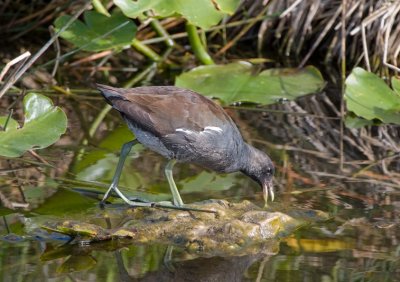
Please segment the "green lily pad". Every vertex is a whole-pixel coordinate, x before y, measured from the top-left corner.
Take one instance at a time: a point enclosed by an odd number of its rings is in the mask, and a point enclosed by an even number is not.
[[[18,128],[18,123],[11,118],[5,131],[0,131],[0,155],[7,157],[18,157],[22,155],[28,150],[45,148],[56,142],[66,130],[67,126],[67,117],[61,108],[54,106],[50,99],[42,95],[34,93],[29,93],[24,99],[25,122],[23,128]],[[0,122],[4,122],[7,117],[1,117]]]
[[[393,89],[399,96],[400,94],[400,79],[395,77],[392,77],[391,82]]]
[[[77,20],[65,31],[61,33],[61,37],[86,51],[100,51],[123,46],[129,45],[134,38],[137,29],[136,25],[122,14],[122,12],[117,10],[112,13],[111,18],[91,10],[84,13],[84,22]],[[68,15],[64,15],[56,19],[55,24],[56,31],[59,31],[72,17]],[[106,36],[103,36],[108,33],[110,33]]]
[[[0,129],[1,131],[5,131],[14,130],[18,128],[19,126],[18,122],[11,118],[8,120],[8,124],[7,122],[8,116],[0,116]]]
[[[383,122],[400,124],[400,96],[387,85],[380,77],[361,68],[355,68],[346,80],[346,85],[345,98],[348,110],[365,119],[369,120],[378,119]],[[397,89],[397,82],[393,83],[395,89]]]
[[[352,115],[347,115],[345,119],[345,123],[346,127],[351,128],[361,128],[367,126],[374,125],[374,123],[372,120],[368,120]]]
[[[237,8],[240,2],[239,0],[167,0],[169,1],[161,0],[139,0],[135,1],[131,0],[114,0],[114,2],[123,12],[127,16],[131,18],[136,18],[142,16],[144,12],[151,10],[157,15],[163,17],[167,17],[175,14],[179,14],[193,24],[202,28],[207,29],[216,24],[227,14],[233,14]]]
[[[263,104],[271,104],[283,99],[292,100],[300,96],[320,91],[325,84],[320,73],[316,68],[309,66],[301,70],[293,69],[268,69],[255,75],[253,65],[246,62],[237,62],[225,65],[215,65],[201,66],[182,74],[176,79],[175,84],[177,86],[190,89],[207,96],[218,98],[225,104],[231,104],[235,102],[249,102]]]

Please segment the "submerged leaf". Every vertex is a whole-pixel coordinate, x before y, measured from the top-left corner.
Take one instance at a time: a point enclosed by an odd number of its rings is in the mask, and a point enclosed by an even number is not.
[[[206,96],[218,98],[226,104],[231,104],[235,102],[248,102],[264,104],[271,104],[283,99],[287,99],[292,100],[300,96],[320,91],[324,85],[324,81],[319,71],[315,68],[310,66],[301,70],[293,69],[269,69],[255,75],[253,65],[246,62],[238,62],[225,65],[218,65],[200,66],[186,73],[181,74],[176,80],[176,86],[190,89],[200,93]]]
[[[45,215],[59,215],[76,214],[80,212],[84,211],[98,203],[95,200],[85,197],[79,193],[72,191],[67,189],[59,188],[52,196],[46,199],[44,203],[43,203],[33,210],[36,214]],[[35,187],[36,190],[39,190],[39,187]],[[31,201],[33,199],[28,199]]]
[[[355,68],[346,80],[346,85],[345,98],[348,110],[353,112],[357,115],[369,120],[378,119],[386,123],[393,123],[400,124],[400,96],[387,85],[381,78],[374,74],[366,71],[361,68]]]
[[[182,187],[181,191],[180,189],[181,194],[196,193],[208,193],[217,191],[221,191],[230,189],[235,183],[236,174],[221,175],[211,172],[202,171],[201,173],[197,175],[180,181],[179,183]]]
[[[25,122],[23,127],[18,129],[17,127],[18,123],[11,118],[8,124],[6,131],[0,131],[0,155],[7,157],[18,157],[25,153],[27,150],[34,149],[39,149],[47,147],[57,141],[63,133],[65,133],[67,125],[67,118],[64,112],[59,107],[53,106],[52,101],[48,98],[42,95],[34,93],[29,93],[24,99]],[[0,122],[4,122],[6,117],[1,117]]]
[[[88,270],[94,267],[97,263],[97,262],[92,256],[88,255],[72,255],[57,268],[56,272],[59,273],[69,273]]]
[[[176,14],[181,15],[193,24],[202,28],[207,29],[216,24],[222,19],[225,14],[233,14],[238,6],[240,1],[238,0],[170,0],[166,1],[162,0],[155,0],[151,1],[145,0],[139,0],[135,1],[131,0],[114,0],[114,2],[123,12],[127,17],[136,18],[141,16],[146,12],[152,10],[157,16],[166,17]]]
[[[94,11],[87,11],[84,15],[85,24],[78,20],[72,23],[70,27],[65,31],[61,33],[61,37],[86,51],[100,51],[123,46],[130,44],[134,38],[137,28],[134,23],[123,15],[120,11],[116,11],[109,17]],[[56,30],[59,31],[71,18],[71,16],[65,15],[56,19],[55,24]]]

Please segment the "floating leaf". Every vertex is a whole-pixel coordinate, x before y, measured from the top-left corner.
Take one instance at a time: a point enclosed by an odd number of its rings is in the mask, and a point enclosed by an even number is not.
[[[57,268],[56,272],[59,273],[69,273],[88,270],[94,267],[97,263],[97,262],[94,258],[89,255],[72,255]]]
[[[67,124],[67,118],[64,112],[59,107],[53,106],[52,101],[48,98],[42,95],[34,93],[29,93],[24,99],[25,122],[23,127],[18,129],[17,126],[18,124],[15,120],[11,119],[7,126],[6,131],[0,131],[0,155],[7,157],[18,157],[25,153],[27,150],[44,148],[56,142],[66,130]],[[6,118],[2,117],[0,122],[4,122]]]
[[[4,207],[0,207],[0,216],[4,216],[15,213],[15,211],[11,209]]]
[[[97,201],[83,196],[79,193],[65,189],[59,188],[56,193],[55,193],[50,197],[42,204],[37,208],[33,210],[36,214],[45,215],[63,215],[77,213],[85,211],[90,208],[96,205]]]
[[[387,85],[381,78],[374,74],[366,71],[361,68],[355,68],[346,80],[346,85],[345,98],[348,110],[354,112],[355,114],[368,120],[378,119],[386,123],[393,123],[400,124],[400,96]]]
[[[176,14],[181,15],[193,24],[202,28],[207,29],[216,24],[222,19],[225,14],[233,14],[238,6],[240,1],[238,0],[167,0],[169,1],[161,0],[155,0],[151,1],[145,0],[139,0],[135,1],[131,0],[114,0],[114,2],[123,12],[127,16],[131,18],[136,18],[142,16],[144,12],[151,10],[156,14],[162,17],[167,17]]]
[[[356,244],[353,240],[344,240],[329,238],[331,239],[307,239],[290,237],[284,240],[287,245],[292,249],[299,252],[302,251],[317,253],[336,252],[346,250],[350,250],[354,249]]]
[[[87,11],[84,15],[84,23],[78,20],[74,21],[70,27],[65,31],[61,33],[61,37],[86,51],[100,51],[123,46],[130,44],[134,38],[137,28],[135,24],[124,16],[121,11],[116,11],[109,17],[94,11]],[[56,30],[59,31],[71,18],[71,16],[65,15],[56,19],[55,24]]]
[[[176,80],[175,85],[181,87],[191,89],[206,96],[214,97],[219,99],[226,104],[230,104],[236,102],[250,102],[264,104],[271,104],[283,99],[287,99],[292,100],[300,96],[320,91],[324,85],[324,81],[319,71],[315,68],[310,66],[300,70],[294,69],[269,69],[256,74],[252,64],[245,62],[238,62],[225,65],[218,65],[200,66],[186,73],[181,74]]]

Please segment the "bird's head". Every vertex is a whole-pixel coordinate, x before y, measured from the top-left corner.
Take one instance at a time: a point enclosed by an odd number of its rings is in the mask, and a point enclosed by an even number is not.
[[[266,203],[267,203],[269,196],[273,202],[274,198],[273,179],[275,168],[269,156],[263,152],[249,145],[248,146],[247,155],[245,158],[245,165],[241,171],[247,175],[259,184],[263,189],[263,196]]]

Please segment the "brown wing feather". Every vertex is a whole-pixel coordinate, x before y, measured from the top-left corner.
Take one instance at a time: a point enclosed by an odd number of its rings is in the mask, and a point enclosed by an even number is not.
[[[194,131],[201,131],[207,126],[218,126],[230,120],[229,116],[225,113],[221,107],[207,98],[192,91],[171,86],[154,86],[150,87],[141,87],[129,89],[120,89],[123,91],[118,91],[120,96],[111,95],[107,98],[112,105],[126,117],[131,120],[143,129],[152,133],[157,136],[163,136],[173,133],[178,128],[183,128]]]

